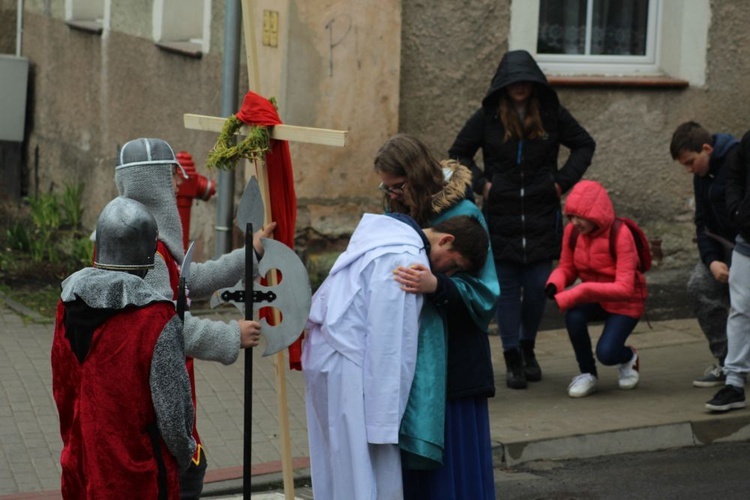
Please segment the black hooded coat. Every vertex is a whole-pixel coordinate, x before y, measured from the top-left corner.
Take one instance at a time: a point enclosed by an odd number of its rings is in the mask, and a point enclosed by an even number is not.
[[[472,189],[480,195],[486,182],[492,183],[488,196],[484,201],[483,208],[489,229],[495,260],[519,263],[528,263],[559,258],[563,228],[559,199],[555,186],[556,182],[565,193],[581,178],[590,164],[595,150],[595,142],[587,132],[559,102],[557,95],[530,54],[522,49],[506,53],[501,60],[481,107],[469,119],[459,133],[449,151],[449,157],[471,168],[473,174]],[[542,137],[504,140],[505,129],[499,115],[499,103],[502,90],[509,85],[518,82],[533,82],[539,103],[541,119],[546,133]],[[570,154],[562,168],[558,169],[558,155],[561,144],[570,150]],[[484,170],[475,163],[474,156],[481,147],[483,156]]]

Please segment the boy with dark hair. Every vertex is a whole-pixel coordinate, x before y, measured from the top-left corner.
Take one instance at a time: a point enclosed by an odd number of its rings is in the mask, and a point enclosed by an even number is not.
[[[738,231],[732,257],[732,271],[729,277],[729,286],[731,309],[727,324],[727,335],[728,345],[724,372],[727,382],[705,406],[712,411],[725,411],[746,407],[744,388],[750,368],[750,132],[746,132],[742,139],[736,153],[728,163],[726,203],[730,218],[737,226]]]
[[[51,359],[54,398],[58,409],[63,447],[60,458],[62,469],[61,493],[65,499],[104,498],[179,499],[179,470],[187,470],[196,447],[192,434],[194,416],[189,379],[185,364],[182,324],[171,301],[154,290],[143,278],[153,268],[158,235],[156,220],[141,203],[124,198],[116,198],[104,208],[98,220],[94,266],[76,272],[63,281],[57,312]]]
[[[728,282],[732,248],[737,232],[736,226],[731,220],[725,204],[727,185],[727,163],[737,150],[738,140],[729,134],[711,134],[695,121],[689,121],[679,125],[672,136],[670,151],[672,158],[685,167],[686,172],[693,175],[696,237],[700,258],[689,278],[688,290],[693,300],[693,309],[702,331],[708,340],[710,349],[717,363],[708,368],[704,374],[693,381],[695,387],[711,387],[722,385],[725,379],[722,369],[727,352],[727,319],[729,312],[729,289]]]
[[[484,265],[488,252],[489,241],[487,231],[475,217],[463,215],[450,218],[436,224],[429,229],[429,234],[439,233],[450,236],[451,250],[465,259],[465,266],[459,270],[475,275]]]
[[[484,265],[489,247],[487,232],[475,217],[461,216],[422,230],[412,218],[404,214],[377,215],[365,214],[352,236],[345,252],[338,258],[329,275],[314,295],[303,352],[303,371],[306,382],[306,401],[313,491],[315,497],[332,499],[403,498],[399,431],[415,373],[422,294],[411,292],[411,284],[398,278],[395,270],[402,268],[434,270],[449,275],[457,272],[478,270]]]

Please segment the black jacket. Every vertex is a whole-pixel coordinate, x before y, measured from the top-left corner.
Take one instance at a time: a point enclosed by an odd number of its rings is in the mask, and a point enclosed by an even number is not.
[[[713,150],[709,160],[709,171],[704,177],[694,176],[695,216],[696,238],[702,262],[707,266],[716,260],[729,264],[730,251],[727,245],[722,243],[722,239],[727,243],[734,242],[737,232],[737,228],[730,218],[726,205],[727,175],[727,164],[738,148],[739,140],[728,134],[715,134],[712,143]]]
[[[445,323],[447,334],[447,395],[449,399],[493,397],[495,393],[494,376],[488,335],[486,329],[476,323],[461,293],[451,278],[441,273],[435,273],[438,283],[436,291],[424,296],[434,304]],[[433,197],[432,204],[433,213],[438,217],[465,200],[467,189],[471,181],[471,172],[454,162],[442,162],[444,171],[452,171],[449,179],[439,194]],[[388,214],[415,228],[422,235],[426,250],[429,255],[429,243],[413,219],[402,214]]]
[[[726,203],[730,218],[736,225],[739,233],[745,241],[750,242],[750,130],[742,138],[738,149],[728,163],[726,198]]]
[[[566,109],[560,105],[556,92],[551,88],[541,70],[528,52],[519,50],[506,53],[501,61],[480,109],[471,116],[459,133],[449,151],[450,157],[471,168],[473,175],[472,188],[480,195],[487,180],[493,183],[483,209],[487,219],[495,259],[521,263],[531,263],[542,260],[559,258],[563,225],[555,182],[566,192],[581,178],[590,164],[595,148],[594,140]],[[501,90],[508,85],[523,81],[533,82],[540,102],[541,117],[546,134],[541,138],[503,141],[505,131],[498,112]],[[558,169],[557,159],[561,144],[570,149],[570,155],[562,168]],[[474,161],[474,156],[481,147],[485,170],[480,169]]]
[[[480,397],[494,397],[495,393],[494,378],[488,333],[477,325],[471,317],[458,290],[449,277],[442,274],[436,274],[438,286],[435,292],[427,295],[435,304],[446,320],[448,334],[447,355],[447,399],[454,399]]]

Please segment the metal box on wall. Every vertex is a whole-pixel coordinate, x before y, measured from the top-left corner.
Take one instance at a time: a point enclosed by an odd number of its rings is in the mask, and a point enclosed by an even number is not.
[[[24,57],[0,54],[0,141],[24,142],[24,134],[26,111],[27,88],[29,69],[29,60]]]

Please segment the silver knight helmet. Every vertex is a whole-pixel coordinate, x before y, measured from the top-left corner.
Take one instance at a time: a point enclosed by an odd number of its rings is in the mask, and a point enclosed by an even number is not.
[[[97,221],[94,266],[103,269],[126,271],[144,271],[153,268],[158,235],[157,223],[152,215],[144,205],[134,200],[122,197],[118,197],[107,204],[102,211]]]
[[[116,169],[124,168],[135,165],[160,164],[174,165],[180,168],[184,177],[188,177],[178,161],[172,147],[164,140],[152,138],[140,138],[135,140],[131,140],[122,147],[118,155],[116,163]]]
[[[139,138],[128,142],[122,146],[117,156],[115,171],[115,181],[119,195],[143,203],[157,221],[160,237],[178,263],[181,263],[184,255],[182,227],[173,186],[173,170],[178,167],[185,177],[184,171],[178,161],[172,147],[165,140],[153,138]]]

